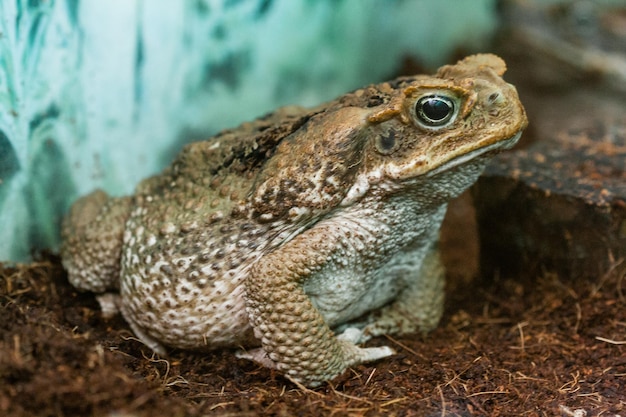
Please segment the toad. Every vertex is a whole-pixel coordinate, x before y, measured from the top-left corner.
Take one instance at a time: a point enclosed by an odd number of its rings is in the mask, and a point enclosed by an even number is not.
[[[139,339],[161,355],[167,347],[202,350],[230,347],[245,348],[239,355],[276,369],[294,381],[313,387],[338,375],[352,365],[379,359],[394,353],[389,346],[361,347],[362,343],[375,336],[428,331],[437,325],[442,312],[444,275],[436,244],[447,203],[475,182],[489,158],[516,143],[528,121],[514,87],[502,80],[506,64],[496,55],[479,54],[440,68],[435,74],[404,77],[351,92],[315,108],[285,107],[257,120],[223,132],[207,140],[188,144],[164,172],[141,182],[132,196],[111,197],[99,190],[76,201],[63,223],[62,259],[72,285],[98,294],[108,313],[119,310]]]

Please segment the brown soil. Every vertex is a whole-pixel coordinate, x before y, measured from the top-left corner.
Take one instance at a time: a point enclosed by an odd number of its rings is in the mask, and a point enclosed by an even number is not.
[[[327,385],[312,391],[300,389],[277,374],[235,357],[231,350],[205,354],[174,351],[168,359],[159,358],[134,338],[123,319],[103,320],[93,295],[76,292],[69,284],[57,257],[49,256],[28,265],[0,266],[0,416],[76,416],[80,415],[139,416],[206,416],[443,416],[554,416],[595,415],[612,416],[626,413],[626,267],[618,262],[611,272],[592,281],[573,281],[549,274],[531,277],[475,279],[477,255],[470,208],[466,197],[452,207],[442,245],[449,273],[448,300],[441,326],[428,335],[371,340],[370,345],[391,344],[399,354],[372,364],[355,367]]]

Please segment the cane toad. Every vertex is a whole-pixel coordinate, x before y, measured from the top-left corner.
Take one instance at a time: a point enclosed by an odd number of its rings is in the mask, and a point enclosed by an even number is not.
[[[75,202],[64,222],[62,256],[71,283],[78,288],[104,294],[119,309],[138,338],[158,353],[165,353],[165,346],[188,349],[213,349],[221,347],[245,347],[243,356],[278,370],[296,381],[313,387],[336,376],[352,365],[392,355],[391,347],[358,347],[360,343],[378,335],[427,331],[436,326],[442,311],[444,274],[437,252],[438,233],[448,201],[474,183],[490,156],[515,144],[528,121],[514,87],[502,80],[506,64],[496,56],[482,53],[441,68],[435,74],[404,77],[351,92],[314,109],[287,107],[209,139],[187,145],[167,170],[138,184],[135,195],[113,198],[98,190]]]

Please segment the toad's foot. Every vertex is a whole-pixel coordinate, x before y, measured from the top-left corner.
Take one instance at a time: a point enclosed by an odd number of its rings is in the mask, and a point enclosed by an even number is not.
[[[352,338],[359,338],[362,332],[354,328],[346,329],[347,330],[336,338],[342,343],[346,361],[352,363],[361,363],[375,361],[392,355],[396,353],[392,348],[386,346],[367,348],[361,348],[353,344],[349,339]],[[267,352],[261,348],[257,348],[251,350],[235,353],[238,358],[250,360],[264,367],[271,369],[279,369],[278,363],[271,359]],[[300,383],[297,377],[292,379]],[[311,384],[312,387],[319,384]],[[291,376],[287,372],[287,377]]]
[[[96,296],[96,300],[97,300],[100,306],[102,317],[106,319],[109,319],[120,313],[120,308],[119,308],[121,300],[119,294],[111,292],[107,292]]]
[[[237,352],[236,357],[252,361],[264,367],[271,369],[277,369],[277,363],[270,359],[266,351],[261,348],[257,348],[250,350]]]

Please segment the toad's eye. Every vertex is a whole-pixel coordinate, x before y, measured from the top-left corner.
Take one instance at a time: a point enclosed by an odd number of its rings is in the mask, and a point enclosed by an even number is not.
[[[455,105],[454,101],[447,97],[439,95],[430,95],[422,97],[418,100],[415,107],[416,115],[420,122],[429,127],[434,127],[443,126],[451,120],[455,114]]]

